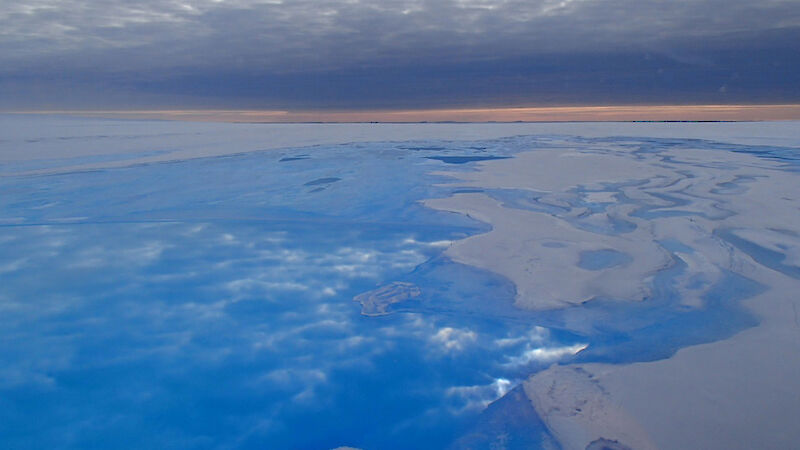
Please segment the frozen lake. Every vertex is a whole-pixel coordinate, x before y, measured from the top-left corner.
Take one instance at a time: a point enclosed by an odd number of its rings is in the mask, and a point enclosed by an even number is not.
[[[800,277],[800,222],[796,221],[800,140],[789,131],[772,133],[773,124],[707,125],[708,139],[700,126],[671,129],[628,123],[569,134],[570,125],[532,126],[521,124],[372,127],[307,125],[301,130],[286,126],[124,121],[4,116],[0,144],[0,440],[3,447],[56,448],[116,447],[141,448],[392,448],[485,446],[505,432],[513,449],[559,444],[558,430],[545,423],[521,391],[522,381],[554,364],[622,364],[665,360],[684,347],[727,339],[763,321],[742,303],[774,288],[748,266],[779,273],[792,283]],[[552,181],[532,167],[562,167],[549,154],[579,158]],[[759,145],[747,129],[771,136]],[[756,220],[770,213],[779,226]],[[756,201],[771,192],[784,200]],[[514,164],[531,171],[510,176]]]

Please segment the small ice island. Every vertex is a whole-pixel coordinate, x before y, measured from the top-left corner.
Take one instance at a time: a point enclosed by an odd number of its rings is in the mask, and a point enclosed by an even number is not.
[[[389,314],[388,309],[390,305],[403,302],[410,299],[417,297],[421,294],[420,288],[410,283],[402,282],[394,282],[368,292],[362,293],[353,299],[362,305],[362,309],[361,313],[366,316],[377,316]]]

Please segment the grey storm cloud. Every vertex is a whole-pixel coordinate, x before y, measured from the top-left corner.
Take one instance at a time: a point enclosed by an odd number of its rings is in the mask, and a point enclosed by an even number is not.
[[[638,55],[648,61],[654,57],[665,63],[712,68],[744,46],[755,46],[763,53],[779,49],[778,61],[798,45],[790,40],[800,35],[800,0],[686,0],[664,1],[640,0],[448,0],[367,1],[351,0],[254,0],[150,1],[29,0],[6,2],[0,10],[0,79],[7,84],[0,92],[10,92],[9,85],[22,86],[30,80],[54,80],[63,85],[90,80],[96,85],[169,92],[178,84],[188,96],[196,94],[187,84],[208,95],[235,96],[243,93],[214,90],[213,79],[247,86],[256,76],[282,86],[283,97],[290,98],[305,85],[315,90],[358,72],[396,85],[394,78],[411,77],[433,94],[448,93],[434,81],[452,78],[466,66],[482,68],[483,74],[464,74],[468,77],[491,76],[525,89],[534,74],[539,87],[554,82],[550,72],[580,88],[587,73],[598,70],[591,55],[611,54],[608,70],[618,55]],[[380,100],[382,86],[375,81],[362,94]],[[542,62],[543,67],[530,67],[532,59]],[[796,63],[786,76],[797,75]],[[728,71],[735,81],[735,67]],[[266,97],[282,97],[273,92]]]

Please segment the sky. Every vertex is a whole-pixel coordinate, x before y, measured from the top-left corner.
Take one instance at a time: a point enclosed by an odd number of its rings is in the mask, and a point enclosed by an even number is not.
[[[383,110],[595,105],[688,104],[800,104],[800,0],[401,0],[391,1],[361,0],[0,0],[0,110],[193,108],[294,110]]]

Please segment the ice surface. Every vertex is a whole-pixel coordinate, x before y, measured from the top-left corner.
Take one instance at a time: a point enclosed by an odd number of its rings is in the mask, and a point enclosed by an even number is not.
[[[524,153],[511,160],[482,163],[481,171],[452,174],[460,180],[453,187],[480,188],[488,193],[457,194],[450,198],[426,201],[427,206],[462,213],[491,224],[493,231],[457,243],[447,251],[455,260],[497,272],[513,280],[517,288],[517,305],[532,309],[545,309],[582,303],[593,298],[640,300],[651,295],[652,276],[678,260],[689,268],[675,281],[684,288],[678,292],[685,305],[700,306],[707,290],[721,279],[724,270],[739,271],[747,263],[741,254],[731,254],[725,246],[736,243],[720,231],[733,227],[732,235],[755,246],[762,242],[760,254],[768,260],[786,259],[786,271],[797,272],[797,231],[781,224],[800,222],[796,202],[796,175],[780,163],[742,152],[721,152],[692,145],[632,149],[612,142],[577,146],[573,150],[541,149]],[[586,255],[606,249],[626,255],[622,261],[600,267],[586,261]],[[695,253],[669,252],[657,242],[670,239],[700,250]],[[528,203],[510,203],[493,191],[527,192]]]
[[[81,171],[68,168],[76,161],[63,157],[6,164],[0,183],[0,324],[0,391],[6,405],[0,413],[0,446],[85,448],[123,441],[132,447],[332,448],[344,444],[370,448],[409,448],[421,440],[444,447],[485,407],[532,371],[555,360],[569,358],[585,338],[522,320],[512,305],[513,286],[496,275],[454,263],[440,255],[453,241],[486,229],[482,223],[424,208],[418,200],[450,193],[434,186],[444,179],[428,174],[446,164],[425,157],[451,153],[478,157],[488,152],[460,142],[436,144],[440,150],[408,150],[402,147],[432,145],[428,142],[343,144],[273,150],[148,164],[117,148],[162,142],[191,148],[216,130],[236,136],[236,127],[161,123],[150,128],[139,122],[65,120],[54,130],[48,117],[39,122],[53,152],[67,154],[101,147],[119,157],[80,160]],[[356,296],[396,282],[395,286],[420,286],[399,303],[394,296],[376,305],[381,317],[363,317]],[[2,142],[4,154],[40,149],[40,142],[12,140]],[[268,142],[275,130],[263,127],[237,139]],[[525,142],[513,140],[502,145],[504,154],[520,150]],[[237,138],[230,138],[221,151],[236,151]],[[103,165],[89,171],[84,164]]]
[[[628,365],[574,364],[564,367],[555,366],[532,376],[525,384],[527,393],[545,423],[564,448],[582,449],[606,438],[626,448],[791,448],[800,438],[791,421],[800,414],[800,384],[792,373],[800,370],[798,339],[798,239],[800,229],[797,151],[733,148],[694,142],[633,143],[607,140],[575,144],[569,151],[538,149],[517,156],[513,161],[482,162],[480,171],[452,174],[454,188],[480,191],[425,202],[433,208],[460,213],[491,224],[492,231],[457,242],[447,252],[454,260],[494,271],[511,279],[517,287],[517,306],[541,311],[607,298],[658,303],[669,297],[688,310],[714,310],[740,299],[758,319],[758,326],[728,340],[682,350],[673,359]],[[578,358],[589,361],[601,354],[596,341]],[[693,314],[687,313],[678,327],[685,330]],[[719,319],[705,322],[706,331],[716,327]],[[666,265],[656,263],[666,250]],[[574,331],[581,326],[573,320],[569,325]],[[612,224],[632,224],[627,229]],[[625,346],[615,346],[618,356]],[[590,321],[592,316],[575,315]]]
[[[798,250],[796,127],[791,124],[547,124],[291,125],[205,124],[4,116],[0,123],[0,343],[0,444],[5,447],[101,447],[124,441],[132,447],[332,448],[344,445],[367,448],[409,448],[424,442],[435,448],[476,441],[479,433],[521,433],[523,425],[503,418],[535,416],[530,407],[517,416],[522,381],[554,364],[581,364],[614,389],[604,411],[635,420],[658,444],[665,438],[651,425],[661,418],[625,399],[625,378],[602,375],[642,360],[690,386],[722,366],[694,368],[696,361],[684,362],[685,350],[737,340],[745,370],[736,368],[732,348],[719,353],[732,361],[731,375],[714,383],[722,389],[746,376],[759,393],[768,392],[758,373],[772,374],[788,395],[764,397],[790,412],[797,382],[782,375],[794,372],[792,346]],[[530,446],[552,443],[554,427],[532,419],[529,432],[510,440]],[[632,435],[626,421],[617,421],[615,439]],[[748,397],[743,405],[764,406]],[[697,361],[718,361],[701,353]]]
[[[590,448],[590,444],[599,439],[607,439],[625,444],[624,448],[648,450],[658,448],[652,441],[646,432],[630,414],[622,408],[605,392],[603,387],[593,379],[594,375],[579,368],[557,366],[553,366],[524,383],[524,388],[539,414],[546,422],[563,449],[583,449]]]
[[[165,121],[133,121],[71,117],[0,114],[0,175],[12,173],[46,173],[103,168],[235,154],[271,149],[293,148],[361,142],[416,140],[398,147],[408,151],[422,150],[438,156],[436,150],[448,147],[447,141],[471,141],[527,135],[560,135],[587,138],[609,138],[620,141],[632,136],[662,138],[704,139],[734,144],[783,147],[799,147],[800,131],[793,122],[713,123],[584,123],[579,125],[568,123],[437,123],[415,124],[259,124],[237,123],[177,123]],[[466,156],[457,149],[449,148],[456,151],[453,156]],[[291,157],[304,158],[302,153]]]

